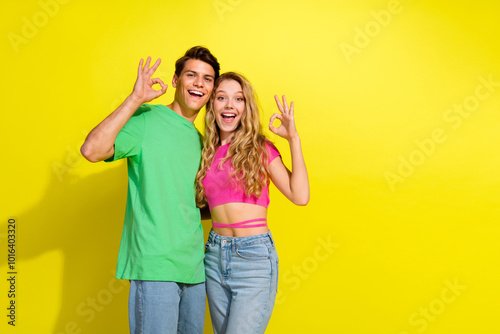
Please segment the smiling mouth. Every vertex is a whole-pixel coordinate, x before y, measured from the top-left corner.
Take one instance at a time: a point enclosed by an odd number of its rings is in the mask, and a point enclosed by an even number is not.
[[[227,113],[222,113],[221,115],[223,119],[227,119],[228,120],[236,118],[236,115],[235,114]]]
[[[191,96],[196,97],[202,97],[205,95],[201,92],[192,90],[188,90],[188,92]]]

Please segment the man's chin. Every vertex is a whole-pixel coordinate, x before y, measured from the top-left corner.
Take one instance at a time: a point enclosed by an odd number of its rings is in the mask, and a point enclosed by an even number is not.
[[[194,101],[194,103],[191,103],[187,105],[193,110],[199,111],[200,110],[205,106],[208,101]]]

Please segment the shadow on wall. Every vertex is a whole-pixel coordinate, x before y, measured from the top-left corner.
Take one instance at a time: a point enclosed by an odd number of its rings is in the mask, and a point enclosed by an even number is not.
[[[52,333],[56,334],[69,333],[128,333],[127,304],[129,283],[125,280],[114,279],[119,244],[122,230],[127,186],[126,166],[120,166],[86,178],[78,178],[71,181],[60,182],[53,172],[50,184],[41,203],[16,217],[22,227],[18,243],[20,249],[18,261],[27,260],[53,250],[58,250],[62,252],[64,260],[60,287],[53,287],[56,291],[61,289],[62,297],[58,319]],[[35,310],[44,310],[45,300],[30,300],[30,306]],[[36,277],[25,277],[23,281],[36,285]]]
[[[60,182],[54,173],[42,201],[36,206],[16,217],[22,229],[18,239],[19,255],[17,261],[28,260],[50,251],[57,250],[61,251],[64,259],[61,282],[62,286],[53,288],[61,291],[62,297],[58,318],[52,333],[56,334],[75,333],[128,333],[128,297],[129,281],[115,279],[116,264],[123,223],[127,190],[127,171],[124,163],[120,166],[111,168],[101,173],[84,178],[68,177],[65,182]],[[31,313],[46,308],[47,300],[30,300]],[[210,226],[210,221],[202,221],[206,241]],[[24,282],[31,285],[36,284],[37,277],[25,277]],[[212,328],[207,308],[205,326],[206,331]],[[5,225],[1,230],[7,230]]]

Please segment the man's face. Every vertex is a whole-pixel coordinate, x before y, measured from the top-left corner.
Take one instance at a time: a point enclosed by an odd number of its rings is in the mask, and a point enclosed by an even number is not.
[[[213,90],[215,77],[214,69],[208,63],[195,59],[188,59],[180,75],[181,76],[174,75],[173,82],[173,87],[176,88],[175,99],[183,109],[197,113],[207,102]]]

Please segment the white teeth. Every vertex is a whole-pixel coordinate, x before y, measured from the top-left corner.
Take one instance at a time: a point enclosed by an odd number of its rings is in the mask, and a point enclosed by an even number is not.
[[[236,115],[231,113],[222,113],[221,115],[224,117],[236,117]]]
[[[200,96],[200,97],[204,95],[204,94],[198,91],[187,91],[191,94],[194,94]]]

